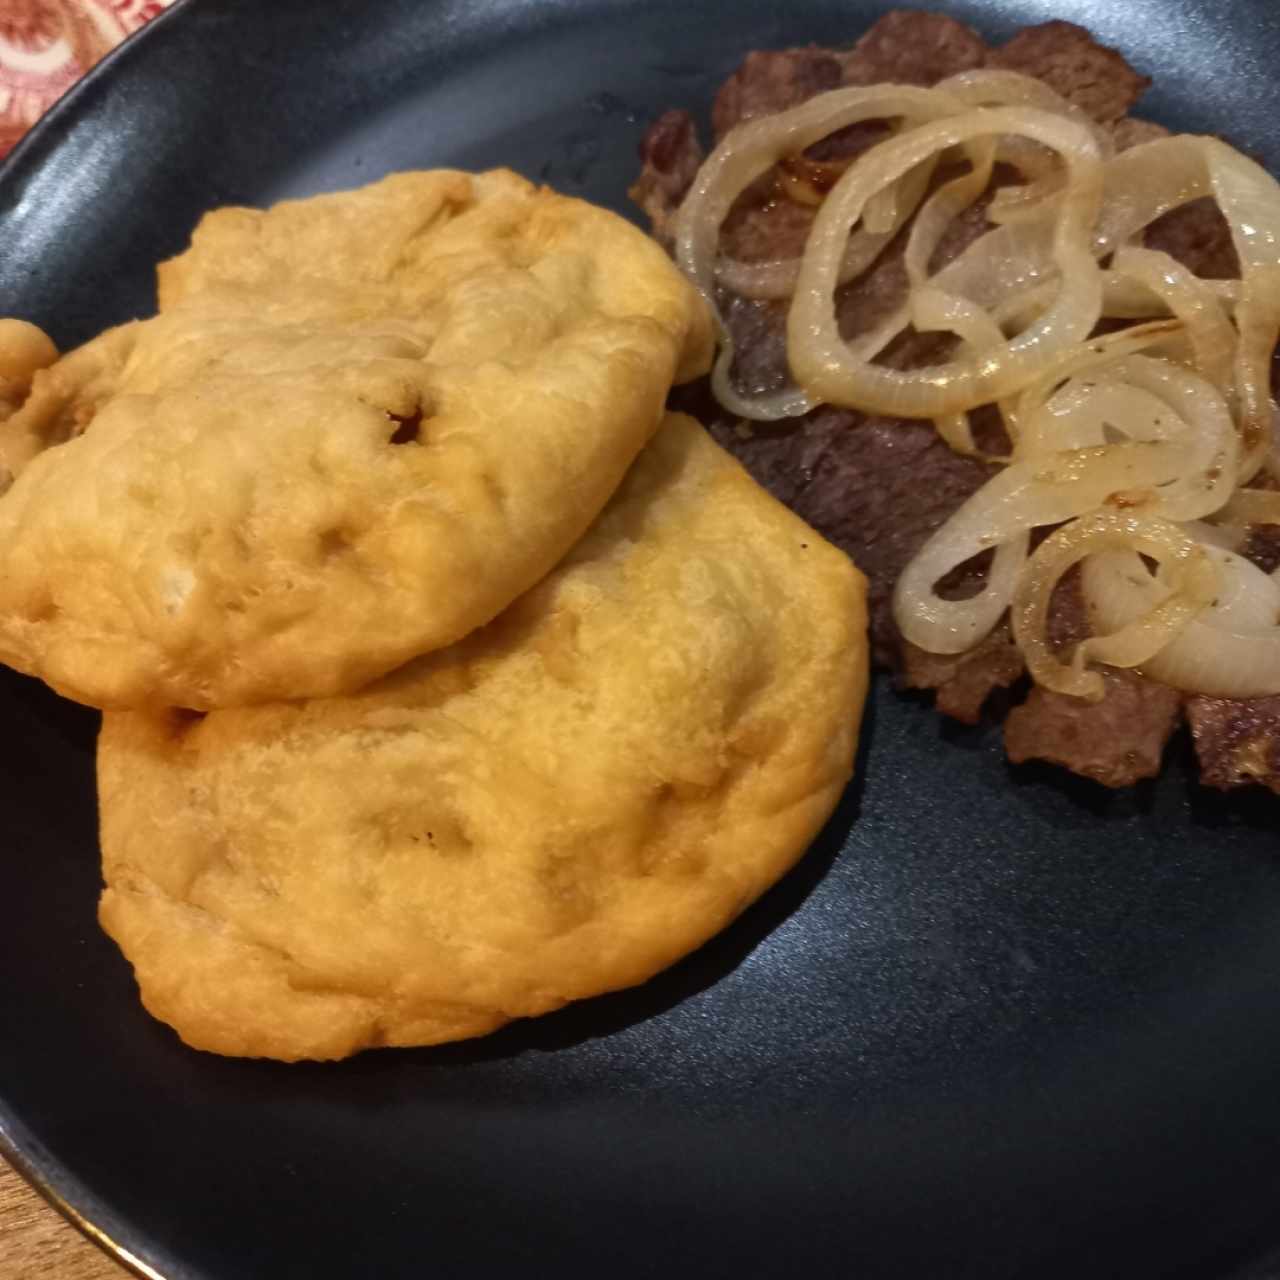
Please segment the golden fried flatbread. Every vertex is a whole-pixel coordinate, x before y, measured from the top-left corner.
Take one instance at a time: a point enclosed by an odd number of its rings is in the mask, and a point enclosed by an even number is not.
[[[412,657],[452,642],[487,621],[549,571],[589,526],[657,425],[672,378],[704,371],[710,353],[710,325],[700,300],[659,248],[619,217],[501,171],[477,176],[440,171],[397,175],[363,190],[255,210],[220,210],[202,221],[189,252],[161,269],[162,314],[112,331],[35,375],[27,402],[0,426],[0,460],[18,479],[0,501],[0,660],[43,678],[65,695],[103,707],[178,705],[197,709],[350,692]]]
[[[851,771],[867,671],[863,578],[849,561],[758,487],[692,420],[672,415],[588,535],[554,573],[489,625],[457,645],[414,662],[355,697],[189,715],[110,711],[104,718],[98,760],[105,881],[99,918],[134,966],[146,1007],[194,1046],[220,1053],[289,1059],[341,1057],[368,1046],[427,1044],[486,1033],[504,1022],[647,979],[722,928],[795,862],[830,813]]]

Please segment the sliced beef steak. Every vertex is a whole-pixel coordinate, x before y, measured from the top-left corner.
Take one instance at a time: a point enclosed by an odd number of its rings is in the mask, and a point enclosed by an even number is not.
[[[1150,79],[1136,72],[1119,53],[1097,43],[1087,30],[1064,21],[1052,21],[1022,30],[1008,42],[990,53],[985,64],[989,66],[1014,71],[1039,79],[1103,125],[1113,126],[1123,119],[1150,84]]]
[[[1093,703],[1033,686],[1025,702],[1011,710],[1005,723],[1005,747],[1010,760],[1017,764],[1035,758],[1059,765],[1111,787],[1123,787],[1158,773],[1166,743],[1180,721],[1182,697],[1177,691],[1128,671],[1107,668],[1103,672],[1106,691],[1102,701]]]
[[[845,85],[862,86],[888,82],[929,86],[948,76],[983,66],[990,50],[973,30],[944,15],[903,10],[889,13],[866,32],[850,50],[840,51],[810,46],[773,51],[755,51],[747,55],[742,66],[722,86],[713,105],[712,124],[718,141],[736,124],[792,107],[822,92]]]
[[[678,406],[696,414],[766,487],[856,560],[869,577],[873,658],[911,688],[934,688],[940,712],[973,723],[993,689],[1017,685],[1025,667],[1005,623],[968,655],[931,655],[902,640],[891,616],[892,584],[929,535],[992,475],[992,467],[949,450],[929,423],[873,417],[827,406],[780,426],[743,422],[716,405],[704,386],[677,391]],[[1150,81],[1080,28],[1060,21],[1027,28],[999,47],[989,47],[973,30],[944,15],[899,10],[878,21],[851,49],[796,48],[750,54],[717,95],[712,118],[717,140],[736,124],[786,109],[834,87],[889,82],[929,85],[961,71],[994,66],[1038,77],[1109,129],[1120,149],[1163,135],[1162,128],[1127,115]],[[1105,697],[1095,705],[1035,688],[1005,721],[1010,759],[1047,759],[1112,787],[1157,773],[1165,745],[1183,717],[1184,696],[1136,673],[1104,670]],[[1206,782],[1219,787],[1257,779],[1280,791],[1280,698],[1238,703],[1193,698],[1187,703]],[[747,263],[801,254],[813,217],[812,207],[793,198],[771,173],[743,193],[722,230],[722,252]],[[688,115],[670,111],[653,125],[642,149],[643,172],[633,192],[661,239],[704,154]],[[786,384],[785,305],[724,295],[719,300],[735,345],[734,382],[747,394],[765,394]],[[1239,270],[1226,222],[1211,201],[1198,201],[1162,218],[1147,230],[1146,244],[1167,251],[1202,277],[1230,277]],[[847,336],[870,328],[906,295],[901,235],[860,278],[836,297],[841,328]],[[1088,633],[1077,582],[1070,578],[1054,597],[1050,637],[1064,648]],[[896,368],[918,367],[947,359],[951,340],[909,332],[881,358]],[[884,125],[867,121],[810,148],[809,158],[824,162],[849,158],[883,137]],[[989,227],[981,203],[955,221],[935,259],[935,267],[959,253]],[[1256,534],[1246,552],[1260,561],[1280,558],[1280,536]],[[991,424],[977,421],[980,443],[998,453]]]
[[[686,110],[674,109],[666,112],[647,130],[641,145],[642,171],[629,193],[630,197],[648,216],[655,236],[664,241],[669,237],[668,223],[694,178],[705,156],[692,117]]]
[[[936,707],[945,715],[968,724],[976,724],[989,697],[996,689],[1013,686],[1024,673],[1025,663],[1006,622],[1002,621],[976,647],[960,655],[936,655],[905,641],[901,642],[899,681],[903,687],[936,691]]]
[[[844,84],[867,85],[886,82],[930,86],[949,76],[984,66],[990,51],[982,38],[969,27],[943,14],[908,10],[896,10],[887,14],[871,27],[841,59]]]
[[[754,51],[748,54],[742,66],[722,84],[713,105],[712,121],[717,141],[737,124],[784,110],[797,105],[820,93],[839,87],[843,81],[840,58],[828,50],[810,46],[780,51]]]
[[[1280,793],[1280,696],[1245,699],[1226,699],[1197,696],[1187,699],[1187,711],[1203,783],[1225,790],[1257,782]]]

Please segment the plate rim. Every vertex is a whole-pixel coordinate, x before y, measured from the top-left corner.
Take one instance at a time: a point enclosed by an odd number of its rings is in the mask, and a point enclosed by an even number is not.
[[[36,152],[56,144],[57,139],[45,138],[62,127],[64,117],[78,110],[82,99],[96,91],[100,80],[113,76],[117,66],[133,57],[138,46],[147,43],[156,32],[181,19],[188,11],[205,5],[210,0],[173,0],[168,6],[127,36],[92,66],[47,108],[0,161],[0,187],[17,180],[14,175],[28,162],[28,152]]]
[[[7,1100],[0,1098],[0,1156],[26,1185],[104,1255],[143,1280],[196,1280],[195,1273],[179,1268],[173,1259],[165,1259],[160,1270],[122,1242],[130,1230],[69,1169],[30,1134]],[[176,0],[121,41],[53,102],[0,161],[0,189],[21,184],[23,170],[42,164],[49,150],[59,144],[65,120],[81,111],[83,100],[97,92],[101,82],[115,77],[118,66],[129,61],[161,31],[186,20],[185,16],[208,0]]]
[[[77,1230],[116,1263],[144,1280],[198,1280],[206,1274],[166,1255],[160,1245],[155,1248],[161,1270],[121,1242],[121,1238],[137,1232],[116,1215],[31,1134],[6,1100],[0,1097],[0,1153],[23,1180]],[[90,98],[143,48],[172,26],[183,25],[197,14],[214,7],[214,0],[176,0],[166,9],[115,48],[60,97],[0,163],[0,190],[20,185],[25,172],[43,162],[51,150],[63,144],[67,123],[74,123]]]

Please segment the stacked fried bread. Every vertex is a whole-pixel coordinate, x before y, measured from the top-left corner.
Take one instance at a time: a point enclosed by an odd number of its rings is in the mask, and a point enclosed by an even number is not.
[[[102,922],[136,965],[147,1007],[203,1049],[287,1058],[340,1056],[365,1046],[451,1040],[647,978],[714,934],[793,863],[830,813],[849,775],[865,679],[861,583],[843,557],[757,487],[691,419],[673,414],[637,461],[607,510],[555,571],[487,626],[347,697],[184,715],[113,711],[106,716],[98,755],[105,873]]]
[[[850,774],[866,680],[864,581],[849,561],[757,486],[691,419],[662,413],[671,382],[706,370],[711,336],[701,302],[656,245],[615,216],[504,174],[401,174],[361,191],[206,217],[186,254],[160,268],[160,315],[111,331],[42,370],[14,372],[0,449],[13,481],[0,500],[0,655],[105,713],[98,766],[105,885],[100,920],[134,965],[145,1005],[192,1045],[217,1052],[295,1060],[455,1039],[648,978],[719,930],[795,862],[829,814]]]

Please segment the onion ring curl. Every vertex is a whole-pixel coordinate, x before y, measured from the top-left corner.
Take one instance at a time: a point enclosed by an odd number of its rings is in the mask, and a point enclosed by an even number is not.
[[[677,263],[698,289],[711,310],[721,336],[721,348],[713,375],[715,393],[728,410],[756,420],[774,420],[803,413],[819,402],[797,388],[754,399],[742,396],[733,387],[729,376],[734,348],[716,300],[716,266],[718,233],[739,195],[785,156],[797,154],[836,130],[870,119],[932,120],[954,112],[961,104],[938,90],[903,86],[874,86],[835,90],[780,113],[738,125],[728,133],[705,160],[674,219],[675,255]],[[839,254],[843,261],[846,246],[842,243]]]
[[[1203,546],[1173,523],[1152,516],[1105,508],[1069,523],[1051,534],[1028,559],[1015,589],[1011,614],[1012,630],[1034,680],[1049,690],[1098,702],[1106,692],[1101,674],[1085,667],[1090,659],[1121,667],[1137,667],[1152,658],[1213,601],[1220,583],[1220,569]],[[1148,610],[1108,635],[1090,637],[1076,646],[1068,663],[1060,662],[1048,640],[1049,610],[1054,590],[1066,571],[1085,558],[1104,551],[1136,550],[1158,562],[1169,591]]]
[[[893,595],[894,616],[901,633],[915,645],[934,653],[961,654],[982,640],[1014,600],[1014,577],[993,568],[983,591],[968,601],[947,601],[937,595],[937,583],[982,552],[996,547],[997,565],[1022,564],[1031,528],[1074,520],[1109,506],[1141,506],[1145,515],[1171,521],[1196,519],[1219,509],[1231,489],[1237,443],[1230,415],[1216,390],[1196,374],[1169,361],[1128,354],[1068,380],[1034,412],[1022,403],[1016,415],[1024,433],[1018,441],[1019,456],[961,505],[925,543],[900,574]],[[1121,439],[1108,442],[1105,429],[1112,416],[1124,425]]]
[[[1163,649],[1141,665],[1144,673],[1174,688],[1214,697],[1245,698],[1280,695],[1280,583],[1243,557],[1223,548],[1208,546],[1205,552],[1217,562],[1222,580],[1209,607],[1187,624]],[[1166,600],[1170,590],[1164,578],[1151,575],[1138,555],[1128,551],[1091,556],[1083,566],[1082,584],[1092,620],[1103,628],[1119,628]]]
[[[1101,313],[1102,279],[1091,249],[1091,232],[1102,198],[1102,165],[1097,145],[1084,127],[1047,112],[1015,108],[981,108],[953,118],[931,121],[874,148],[840,178],[815,217],[788,318],[788,352],[796,380],[815,398],[889,416],[936,417],[998,399],[1042,371],[1062,349],[1086,339]],[[1053,258],[1061,283],[1057,299],[1032,326],[996,350],[904,373],[860,360],[838,332],[834,303],[840,249],[874,192],[940,150],[981,138],[1017,132],[1053,148],[1063,156],[1072,182],[1059,206],[1053,238]]]
[[[1271,394],[1271,365],[1280,335],[1280,185],[1255,163],[1216,138],[1181,135],[1156,139],[1116,154],[1113,134],[1037,79],[984,68],[950,77],[931,89],[892,85],[840,89],[731,130],[704,164],[674,222],[677,259],[715,312],[723,340],[711,383],[719,402],[741,418],[776,421],[827,403],[891,419],[927,419],[952,450],[1002,467],[928,538],[894,584],[893,614],[904,637],[927,652],[959,655],[979,644],[1009,611],[1015,639],[1036,682],[1061,693],[1097,700],[1106,687],[1091,662],[1136,669],[1181,690],[1231,698],[1280,693],[1280,582],[1237,554],[1257,525],[1280,525],[1280,410]],[[741,193],[776,165],[790,197],[814,208],[804,252],[799,258],[744,263],[716,256],[720,229]],[[732,384],[733,345],[716,308],[723,291],[788,303],[787,356],[794,385],[754,398]],[[1163,216],[1204,197],[1214,200],[1226,221],[1240,269],[1237,279],[1206,279],[1143,241],[1148,228]],[[905,290],[864,332],[840,332],[841,289],[870,269],[891,243],[900,248]],[[1079,562],[1094,634],[1063,660],[1048,641],[1049,600],[1064,571]],[[821,137],[867,119],[888,122],[889,135],[848,160],[817,162],[804,154]],[[904,369],[884,354],[909,331],[954,336],[943,363]],[[938,586],[983,553],[990,557],[982,588],[966,599],[943,599]],[[985,404],[999,409],[1009,446],[977,445],[968,415]],[[942,266],[933,265],[954,229],[971,236],[979,208],[990,227]]]

